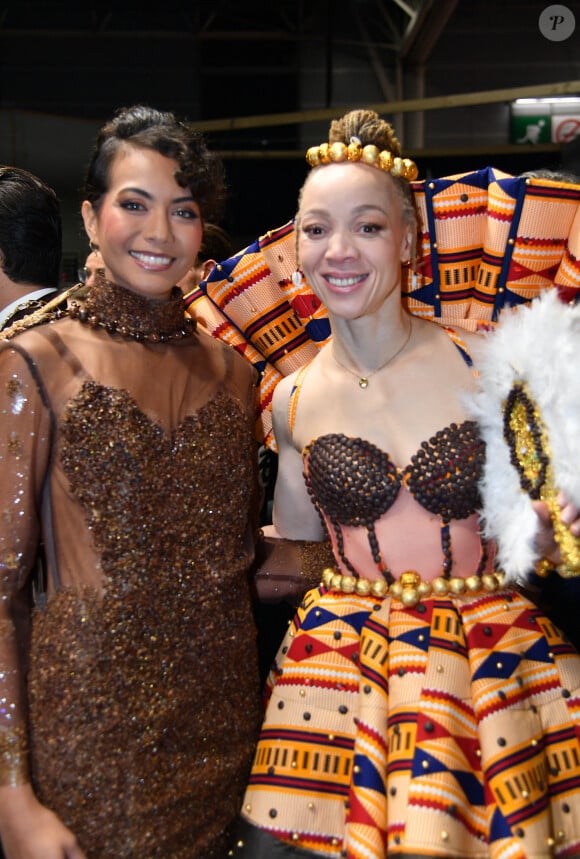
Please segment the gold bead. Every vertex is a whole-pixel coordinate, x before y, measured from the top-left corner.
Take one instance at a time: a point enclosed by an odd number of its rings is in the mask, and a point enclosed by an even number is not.
[[[411,587],[416,587],[420,583],[421,579],[418,573],[411,570],[409,570],[402,573],[399,580],[404,588]]]
[[[317,166],[320,162],[319,150],[319,146],[313,146],[308,149],[306,155],[306,159],[308,164],[312,167]]]
[[[552,837],[548,837],[546,840],[546,842],[548,847],[553,847],[555,844],[556,843],[554,838]]]
[[[400,599],[403,605],[407,607],[412,607],[416,605],[419,601],[419,595],[417,589],[413,587],[407,587],[403,589]]]
[[[341,162],[346,160],[347,156],[347,146],[343,142],[337,141],[330,145],[329,150],[329,156],[331,161],[336,162]]]
[[[371,588],[371,583],[366,579],[358,579],[356,583],[355,591],[357,595],[365,596],[369,595]]]
[[[252,808],[250,804],[249,803],[245,805],[245,810],[248,814],[251,813]]]
[[[430,582],[425,581],[421,581],[419,584],[417,589],[421,598],[429,595],[432,590],[432,586]]]
[[[431,583],[434,593],[438,595],[446,595],[449,589],[448,581],[442,577],[436,577]]]
[[[393,160],[393,165],[391,169],[391,174],[396,177],[403,176],[403,160],[399,157],[395,157]]]
[[[309,810],[313,810],[314,808],[314,803],[310,801],[309,803],[308,801],[308,806],[307,806]]]
[[[299,834],[295,832],[292,835],[292,839],[295,843],[296,842],[299,840]]]
[[[354,162],[359,161],[361,157],[363,148],[360,142],[356,141],[351,141],[347,147],[347,159]]]
[[[418,176],[418,169],[415,163],[411,159],[405,158],[403,161],[403,173],[404,177],[409,181],[414,181]]]
[[[473,593],[479,591],[481,585],[481,581],[480,577],[476,575],[472,575],[465,579],[465,586],[468,591]]]
[[[329,154],[330,147],[328,143],[322,143],[319,147],[319,158],[321,164],[328,164],[330,161],[330,152]]]
[[[362,161],[368,164],[373,165],[377,160],[379,156],[379,150],[377,146],[370,144],[364,146],[362,153]]]
[[[454,577],[449,580],[449,588],[453,594],[461,594],[465,589],[465,580],[458,577]]]
[[[341,585],[342,577],[339,573],[335,573],[332,577],[330,584],[331,590],[340,590]]]
[[[481,579],[483,587],[486,591],[493,592],[497,589],[499,584],[496,576],[492,574],[484,574]]]
[[[388,586],[387,582],[383,579],[382,579],[372,581],[371,585],[370,590],[373,596],[380,597],[385,597],[388,591]]]
[[[402,591],[402,586],[399,580],[390,584],[389,592],[392,596],[396,598],[400,598]]]
[[[449,833],[445,830],[443,830],[441,834],[441,837],[442,841],[447,842],[449,839]]]
[[[322,579],[326,587],[330,587],[330,584],[334,575],[336,575],[336,569],[328,567],[323,570]]]
[[[356,588],[357,580],[354,576],[343,576],[341,580],[341,590],[345,593],[350,594],[354,593]]]
[[[386,150],[382,150],[378,156],[377,162],[379,167],[385,171],[389,172],[392,168],[394,158],[393,157],[392,153]]]

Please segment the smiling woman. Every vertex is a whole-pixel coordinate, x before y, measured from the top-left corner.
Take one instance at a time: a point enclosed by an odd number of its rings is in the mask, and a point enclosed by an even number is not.
[[[99,247],[105,262],[106,277],[111,281],[141,295],[167,299],[172,288],[192,266],[201,242],[202,224],[200,208],[190,192],[179,184],[176,177],[179,171],[178,163],[154,150],[141,148],[126,142],[119,150],[111,166],[109,187],[96,206],[85,199],[82,210],[86,230],[92,244]]]
[[[331,549],[333,559],[304,596],[282,642],[267,681],[268,705],[243,805],[240,832],[232,855],[244,859],[327,857],[331,859],[480,859],[580,857],[580,766],[579,721],[580,656],[497,564],[496,545],[482,533],[479,490],[486,457],[485,443],[466,403],[479,384],[470,354],[478,337],[411,315],[402,304],[403,268],[413,257],[418,218],[408,180],[414,177],[414,164],[403,159],[391,126],[371,111],[351,111],[331,125],[329,140],[307,154],[312,167],[301,192],[296,222],[299,271],[291,284],[298,288],[301,270],[328,312],[332,336],[308,363],[279,382],[273,394],[273,424],[279,455],[269,550],[256,581],[259,590],[307,579],[309,568],[292,560],[300,541],[319,541],[319,555]],[[538,521],[537,546],[551,566],[562,561],[546,508],[530,513]],[[560,527],[576,539],[580,534],[580,510],[564,501]],[[532,472],[539,468],[524,432],[523,454]]]
[[[2,347],[0,359],[0,834],[7,859],[90,859],[223,857],[229,847],[230,825],[238,810],[259,724],[259,682],[247,571],[252,559],[257,513],[256,459],[253,438],[255,373],[235,351],[197,330],[193,320],[185,320],[182,293],[175,285],[193,264],[199,249],[204,219],[214,216],[224,189],[221,168],[200,139],[170,114],[138,106],[120,112],[101,132],[89,168],[82,211],[91,244],[99,249],[103,267],[82,303],[72,303],[66,316],[22,332]],[[31,617],[31,638],[13,622],[20,605]],[[32,583],[41,541],[46,559],[45,576]]]

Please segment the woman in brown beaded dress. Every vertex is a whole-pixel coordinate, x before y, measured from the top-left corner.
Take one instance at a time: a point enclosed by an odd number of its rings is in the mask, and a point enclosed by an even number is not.
[[[469,351],[474,338],[407,314],[401,302],[401,267],[412,260],[418,221],[408,179],[415,176],[414,164],[403,160],[390,126],[368,111],[354,111],[332,125],[329,141],[308,154],[313,168],[301,191],[296,226],[299,263],[315,293],[328,308],[333,338],[305,368],[281,381],[275,391],[273,416],[279,459],[273,518],[278,536],[290,541],[330,539],[335,569],[325,572],[322,585],[307,593],[282,645],[269,679],[269,703],[244,803],[235,857],[309,856],[389,859],[580,856],[580,658],[545,617],[494,569],[494,549],[484,541],[480,530],[478,484],[486,452],[475,423],[469,418],[462,396],[476,385]],[[558,564],[558,551],[541,503],[543,554]],[[578,509],[565,503],[561,518],[579,536]]]
[[[88,173],[82,213],[89,239],[100,249],[104,270],[80,307],[72,305],[68,315],[25,331],[3,346],[0,357],[0,832],[6,859],[87,859],[224,857],[229,847],[229,827],[239,808],[260,720],[259,683],[247,572],[253,554],[255,506],[254,371],[230,348],[197,331],[193,320],[185,321],[181,290],[175,287],[197,258],[205,217],[211,217],[224,189],[221,169],[197,135],[170,114],[139,106],[121,111],[100,133]],[[28,593],[40,538],[46,554],[46,583],[34,582],[36,603],[28,644],[12,621],[15,605]]]

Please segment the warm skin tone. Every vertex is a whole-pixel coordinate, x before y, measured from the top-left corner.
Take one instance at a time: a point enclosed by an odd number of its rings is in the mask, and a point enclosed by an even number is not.
[[[104,267],[108,279],[146,298],[167,300],[173,287],[192,266],[198,253],[202,235],[202,222],[199,208],[188,189],[183,188],[174,180],[178,163],[151,150],[125,145],[116,155],[111,165],[108,190],[96,207],[85,201],[81,209],[89,239],[99,247],[101,257],[100,266]],[[52,812],[38,802],[29,783],[12,787],[0,787],[0,829],[6,859],[86,859],[85,853],[78,847],[75,837]]]
[[[97,270],[103,267],[103,263],[100,254],[96,251],[91,251],[87,257],[85,263],[85,268],[87,269],[88,275],[85,281],[85,286],[90,287],[94,286],[95,277]]]
[[[194,264],[202,238],[202,220],[198,204],[194,201],[189,189],[181,187],[176,180],[177,162],[153,150],[125,145],[117,153],[111,165],[108,190],[96,206],[87,201],[82,203],[82,213],[88,237],[99,248],[107,279],[147,298],[164,299],[169,297],[172,287],[177,284]]]
[[[199,283],[207,279],[217,263],[212,259],[208,259],[198,265],[193,266],[185,276],[180,280],[178,284],[185,295],[197,287]]]
[[[296,374],[283,379],[275,390],[273,405],[274,426],[279,452],[279,463],[274,506],[274,533],[290,539],[320,540],[324,536],[319,518],[309,498],[302,474],[302,449],[314,438],[332,431],[366,439],[388,453],[396,465],[403,468],[424,441],[446,426],[466,419],[461,394],[474,388],[474,377],[445,332],[437,325],[409,315],[403,310],[401,300],[401,265],[410,260],[413,226],[405,221],[401,197],[391,177],[376,168],[361,164],[340,163],[319,167],[310,173],[303,190],[297,224],[299,261],[311,286],[328,309],[333,335],[332,343],[320,350],[304,380],[292,436],[288,424],[288,403]],[[399,518],[392,534],[389,521],[380,524],[390,549],[393,571],[409,560],[409,552],[416,552],[414,559],[427,576],[437,575],[440,552],[439,521],[416,503],[407,492],[401,492],[397,500]],[[452,523],[454,549],[468,574],[475,562],[476,541],[460,523]],[[535,507],[542,524],[538,541],[542,554],[557,563],[559,554],[543,504]],[[580,534],[579,510],[566,503],[561,516],[575,534]],[[403,547],[401,538],[407,523],[416,536]],[[369,376],[369,390],[358,387],[356,376]],[[475,335],[464,334],[466,343]]]

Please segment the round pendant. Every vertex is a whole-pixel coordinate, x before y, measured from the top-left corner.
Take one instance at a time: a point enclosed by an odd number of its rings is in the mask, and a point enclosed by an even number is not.
[[[361,377],[359,380],[359,386],[364,389],[368,387],[369,382],[367,377]]]

